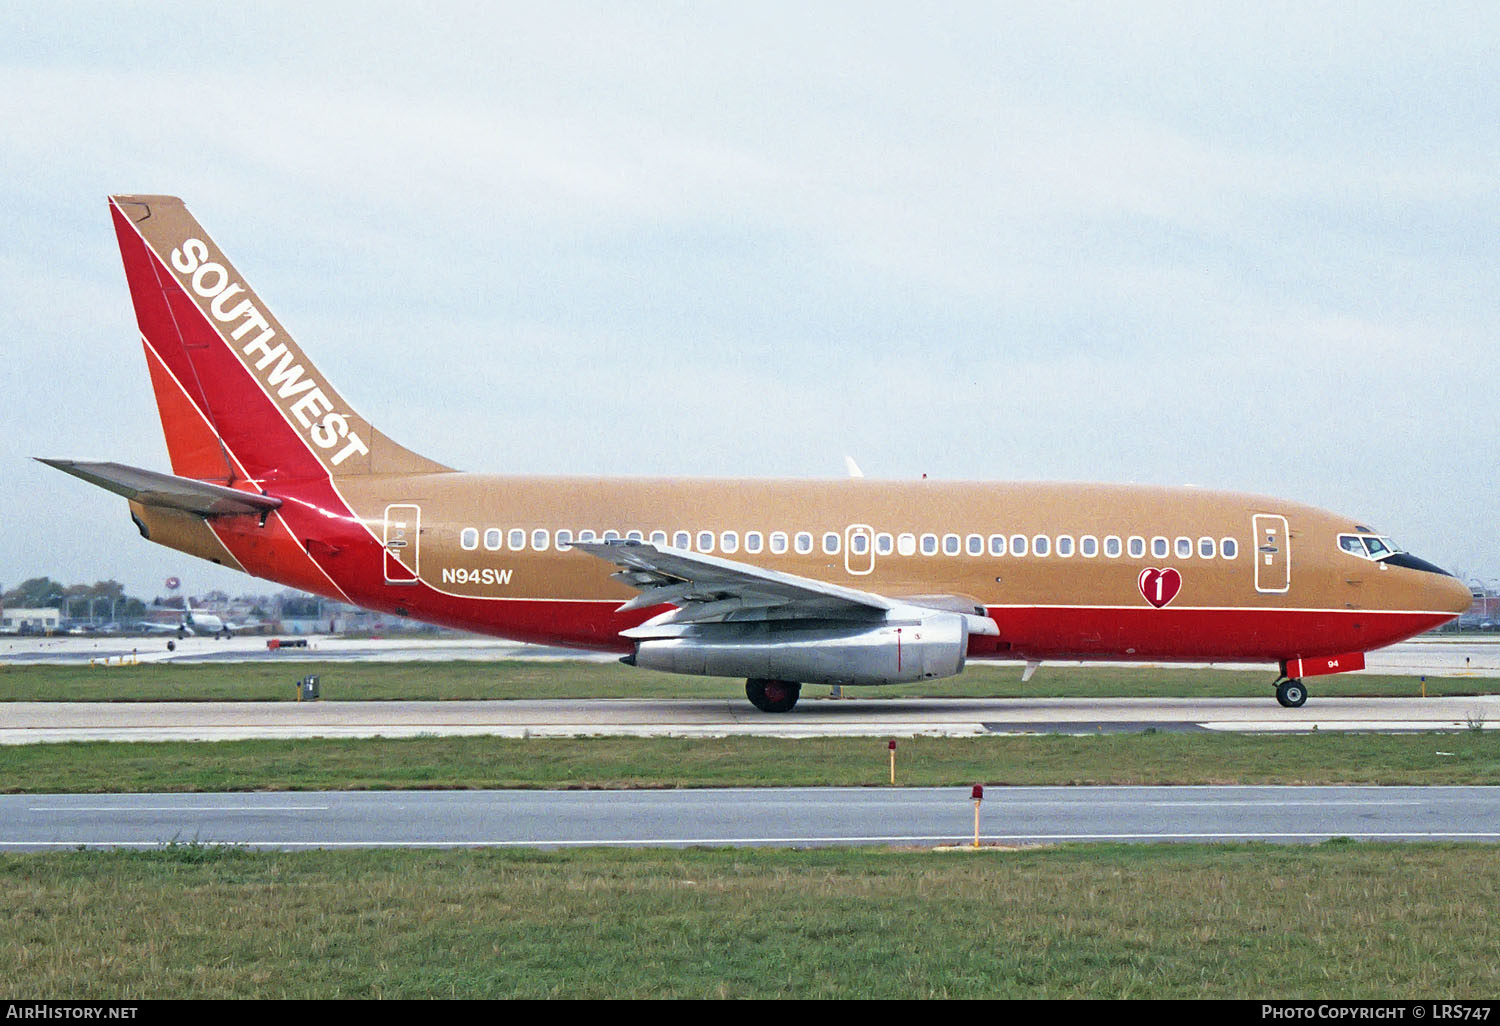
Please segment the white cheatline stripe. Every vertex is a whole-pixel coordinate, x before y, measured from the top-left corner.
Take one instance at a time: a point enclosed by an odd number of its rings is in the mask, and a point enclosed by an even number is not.
[[[1330,613],[1352,616],[1385,615],[1434,615],[1450,616],[1454,614],[1437,610],[1389,610],[1306,607],[1264,606],[1174,606],[1162,611],[1197,612]],[[1087,604],[1018,603],[1014,604],[985,604],[988,609],[1069,610],[1132,611],[1157,612],[1152,608],[1139,605],[1099,605]]]
[[[217,429],[185,388],[180,380],[148,338],[142,332],[141,340],[187,402],[218,439]],[[332,578],[296,541],[296,535],[287,523],[279,510],[272,510],[272,515],[293,545],[328,582],[345,602],[351,602],[349,596]],[[247,470],[232,449],[219,438],[221,450],[232,459],[240,476],[259,487],[260,483]],[[224,548],[234,554],[210,518],[205,522]]]

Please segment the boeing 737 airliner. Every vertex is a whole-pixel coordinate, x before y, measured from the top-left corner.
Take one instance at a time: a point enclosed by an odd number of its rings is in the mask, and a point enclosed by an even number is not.
[[[749,700],[765,712],[791,711],[804,683],[883,685],[952,677],[971,659],[1045,660],[1258,661],[1277,666],[1276,697],[1287,707],[1304,703],[1306,676],[1361,668],[1366,653],[1442,624],[1468,608],[1471,593],[1459,581],[1357,520],[1295,503],[1248,494],[1124,485],[773,480],[769,481],[494,476],[457,472],[398,445],[360,417],[322,375],[177,197],[112,196],[110,206],[173,470],[168,474],[109,462],[44,461],[125,497],[139,532],[153,542],[293,587],[388,613],[519,640],[619,652],[629,664],[671,672],[746,677]]]

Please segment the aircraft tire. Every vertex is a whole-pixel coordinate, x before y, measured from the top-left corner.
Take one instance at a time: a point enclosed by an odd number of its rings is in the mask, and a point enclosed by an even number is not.
[[[1307,698],[1307,690],[1300,679],[1289,679],[1277,685],[1276,694],[1279,704],[1287,708],[1299,708],[1304,704]]]
[[[785,713],[791,711],[800,697],[801,684],[797,682],[753,678],[746,681],[746,694],[751,703],[760,711],[770,713]]]

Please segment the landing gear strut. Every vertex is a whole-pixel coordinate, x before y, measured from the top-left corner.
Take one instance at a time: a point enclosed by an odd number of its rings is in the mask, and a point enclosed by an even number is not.
[[[1307,692],[1305,687],[1300,679],[1293,678],[1280,681],[1276,686],[1276,696],[1280,705],[1287,708],[1299,708],[1306,702]]]
[[[746,694],[751,703],[759,710],[769,713],[788,713],[796,704],[800,696],[801,684],[797,682],[753,678],[746,681]]]

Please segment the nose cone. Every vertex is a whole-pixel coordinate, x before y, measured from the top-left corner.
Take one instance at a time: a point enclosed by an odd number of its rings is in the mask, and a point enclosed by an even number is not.
[[[1443,575],[1428,582],[1428,587],[1433,603],[1432,608],[1446,611],[1457,617],[1468,611],[1473,602],[1473,596],[1468,586],[1455,578]]]

